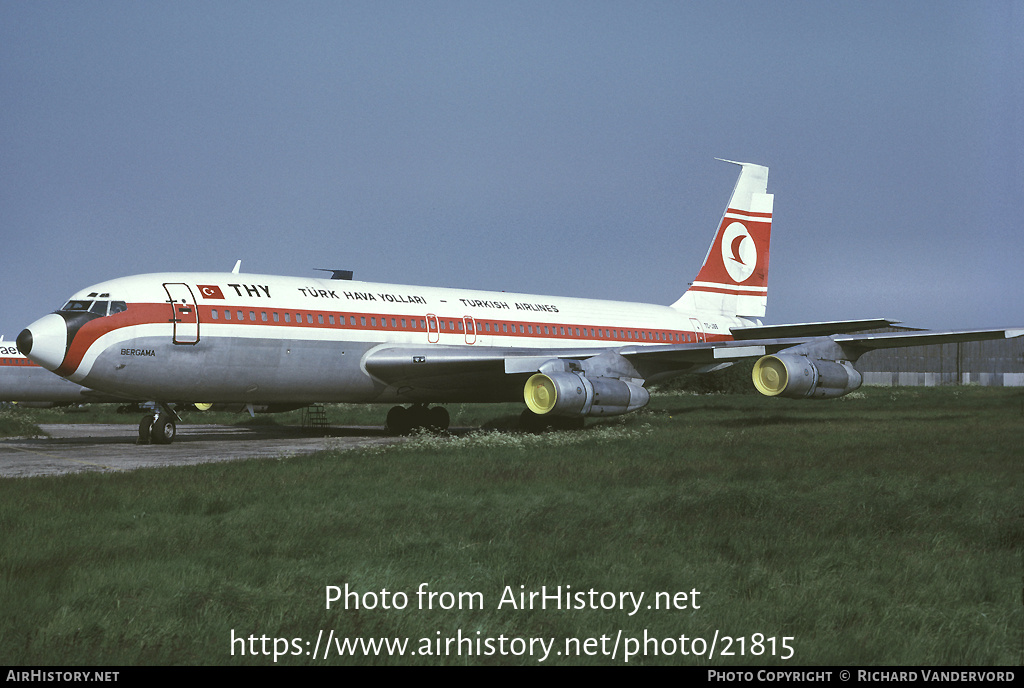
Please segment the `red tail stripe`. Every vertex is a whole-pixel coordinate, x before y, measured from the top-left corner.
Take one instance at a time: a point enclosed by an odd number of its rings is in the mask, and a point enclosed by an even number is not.
[[[758,218],[771,219],[773,213],[755,212],[730,208],[726,210],[726,214],[734,214],[743,215],[754,219]]]

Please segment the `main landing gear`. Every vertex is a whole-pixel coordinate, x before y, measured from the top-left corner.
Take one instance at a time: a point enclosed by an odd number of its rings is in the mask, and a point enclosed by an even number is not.
[[[410,407],[394,406],[387,414],[386,426],[389,431],[396,434],[408,434],[414,430],[422,428],[432,432],[442,432],[448,429],[450,422],[449,412],[443,407],[438,406],[430,408],[425,404],[417,404]]]
[[[176,436],[176,422],[181,420],[168,405],[159,402],[157,409],[154,413],[145,415],[140,422],[138,444],[171,444]]]

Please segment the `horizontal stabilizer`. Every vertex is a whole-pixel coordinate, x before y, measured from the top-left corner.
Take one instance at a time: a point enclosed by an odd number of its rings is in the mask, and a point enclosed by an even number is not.
[[[822,322],[729,328],[735,340],[769,339],[796,337],[816,337],[842,333],[855,332],[886,327],[899,322],[885,319],[866,319],[860,320]]]
[[[335,280],[352,280],[354,275],[353,270],[337,269],[326,269],[318,268],[317,271],[329,272],[332,273],[330,279]]]

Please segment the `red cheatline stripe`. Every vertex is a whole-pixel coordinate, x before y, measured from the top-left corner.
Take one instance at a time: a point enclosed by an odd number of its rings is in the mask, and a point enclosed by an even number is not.
[[[430,334],[466,335],[463,317],[452,316],[383,314],[376,312],[359,312],[309,311],[296,309],[278,310],[280,320],[274,322],[272,309],[243,307],[217,308],[210,306],[200,306],[203,325],[246,325],[338,329],[361,331],[377,331],[427,333],[426,322],[428,317],[446,323],[446,328],[436,331],[431,324]],[[631,343],[682,343],[683,339],[675,340],[675,335],[692,335],[687,341],[695,341],[691,331],[660,328],[586,325],[486,318],[474,318],[475,329],[468,334],[479,336],[491,336]],[[665,333],[666,339],[649,337],[645,339],[642,333]],[[417,322],[416,327],[400,325],[403,319]],[[222,315],[225,310],[231,310],[232,320],[226,320]],[[292,322],[284,322],[283,317],[286,311],[291,317]],[[218,319],[212,318],[211,310],[219,311]],[[243,311],[243,320],[236,319],[238,310]],[[354,326],[349,319],[353,316],[358,320]],[[335,316],[335,324],[330,323],[329,316]],[[308,315],[313,315],[313,323],[308,322]],[[376,319],[377,325],[371,325],[371,318]],[[262,320],[263,313],[267,313],[267,321]],[[254,321],[250,316],[250,310],[256,316]],[[516,330],[507,332],[503,326]],[[548,327],[551,332],[544,332],[543,327]],[[321,324],[320,315],[325,320]],[[397,323],[391,326],[391,320]]]
[[[37,364],[26,358],[0,358],[0,366],[34,366],[38,367]]]

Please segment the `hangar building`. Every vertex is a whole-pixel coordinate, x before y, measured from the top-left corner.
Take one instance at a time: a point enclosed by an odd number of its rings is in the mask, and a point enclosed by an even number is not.
[[[877,350],[864,354],[854,366],[862,373],[864,385],[899,386],[926,386],[978,384],[984,386],[1007,386],[1024,387],[1024,336],[1011,339],[993,340]],[[871,332],[911,332],[919,330],[902,327],[889,327]]]

